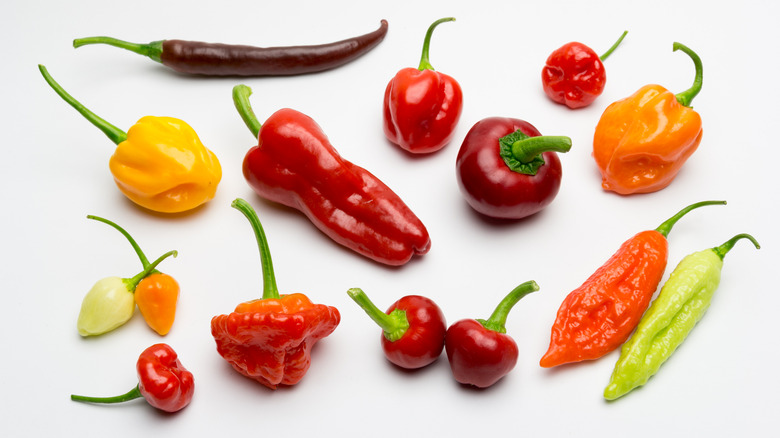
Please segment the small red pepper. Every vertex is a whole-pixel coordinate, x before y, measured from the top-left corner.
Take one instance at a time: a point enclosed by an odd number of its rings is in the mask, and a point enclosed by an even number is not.
[[[505,324],[509,312],[518,301],[528,294],[539,290],[538,284],[534,281],[528,281],[518,286],[509,293],[499,304],[488,320],[476,319],[463,319],[453,324],[447,331],[445,341],[446,352],[454,378],[460,383],[483,388],[491,386],[511,371],[516,365],[519,354],[518,348],[515,342],[506,332]]]
[[[428,365],[437,360],[444,348],[444,340],[447,328],[444,315],[438,305],[430,299],[419,295],[411,295],[403,297],[391,305],[385,313],[379,310],[362,290],[357,288],[348,289],[348,294],[382,329],[381,345],[388,360],[397,366],[408,369],[417,369]]]
[[[452,77],[434,70],[429,61],[429,47],[433,31],[440,23],[456,20],[449,17],[436,20],[429,28],[425,37],[420,64],[418,68],[407,67],[399,70],[386,87],[383,106],[384,132],[389,141],[412,153],[419,154],[431,153],[441,149],[451,141],[462,111],[463,93],[458,82]]]
[[[152,406],[166,412],[176,412],[186,407],[191,401],[194,391],[194,379],[192,373],[183,367],[175,351],[168,344],[160,343],[151,346],[144,350],[139,357],[136,365],[139,381],[138,385],[125,394],[113,397],[95,397],[71,395],[71,399],[75,401],[106,404],[119,403],[143,397]]]
[[[570,42],[557,49],[550,54],[542,71],[542,77],[543,89],[549,98],[572,109],[581,108],[589,105],[602,93],[606,83],[606,73],[603,62],[618,46],[627,34],[626,30],[613,46],[600,57],[589,47],[579,42]]]
[[[477,122],[467,134],[459,151],[456,162],[456,172],[461,193],[472,208],[489,217],[507,219],[519,219],[536,213],[551,203],[559,191],[562,175],[561,164],[556,152],[567,152],[571,147],[571,138],[561,136],[544,136],[531,124],[520,119],[492,117]]]

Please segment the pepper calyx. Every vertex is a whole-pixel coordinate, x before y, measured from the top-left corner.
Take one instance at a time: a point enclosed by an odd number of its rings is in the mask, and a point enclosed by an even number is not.
[[[86,45],[93,44],[104,44],[124,49],[149,58],[161,64],[162,47],[164,40],[156,41],[146,44],[134,43],[125,41],[110,37],[102,36],[77,38],[73,42],[73,47],[76,48]]]
[[[348,294],[383,331],[383,335],[389,342],[395,342],[401,339],[406,333],[410,326],[405,310],[397,308],[389,313],[382,312],[369,298],[361,288],[352,288],[347,291]]]
[[[512,171],[531,176],[535,176],[540,167],[545,164],[542,154],[547,151],[562,152],[568,152],[572,145],[570,137],[560,136],[537,136],[533,137],[529,136],[519,129],[499,139],[499,153],[505,163]]]

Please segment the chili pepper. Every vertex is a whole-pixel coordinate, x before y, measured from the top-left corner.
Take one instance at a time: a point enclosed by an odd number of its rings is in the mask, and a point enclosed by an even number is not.
[[[72,400],[82,402],[105,404],[121,403],[143,397],[150,405],[163,411],[173,413],[185,408],[190,402],[194,393],[194,381],[193,374],[186,369],[178,358],[177,354],[168,344],[160,343],[151,346],[144,350],[139,357],[136,366],[139,382],[135,387],[125,394],[112,397],[95,397],[75,395],[71,395]]]
[[[660,291],[658,296],[642,318],[634,334],[623,346],[609,383],[604,392],[604,397],[609,400],[614,400],[643,385],[658,371],[661,366],[677,349],[708,309],[715,291],[719,286],[724,257],[737,241],[744,238],[750,239],[757,249],[761,247],[753,237],[747,234],[740,234],[717,247],[693,253],[682,259]]]
[[[447,328],[444,315],[439,306],[429,298],[417,295],[404,296],[389,307],[384,313],[373,304],[363,290],[356,288],[350,288],[348,294],[382,329],[381,344],[385,355],[390,362],[400,367],[408,369],[417,369],[429,365],[438,359],[444,347],[444,339]]]
[[[175,118],[147,116],[142,118],[125,133],[90,111],[65,91],[49,74],[44,66],[38,65],[43,77],[55,92],[118,146],[109,161],[109,168],[120,191],[132,201],[140,206],[156,212],[175,213],[190,210],[213,199],[222,174],[220,163],[214,153],[204,146],[193,129],[183,121]]]
[[[552,367],[567,363],[597,359],[617,348],[626,341],[646,309],[661,280],[667,264],[668,250],[667,236],[677,221],[693,209],[709,205],[725,205],[726,201],[703,201],[687,206],[654,230],[642,231],[624,242],[616,252],[578,288],[568,294],[560,306],[552,328],[549,348],[540,361],[541,367]]]
[[[433,31],[440,23],[456,20],[451,17],[437,20],[429,28],[425,37],[419,68],[410,67],[399,70],[387,85],[384,96],[383,114],[385,135],[389,141],[412,153],[420,154],[431,153],[441,149],[451,141],[462,111],[462,103],[463,99],[461,87],[455,79],[443,73],[435,71],[429,61],[429,47]]]
[[[696,71],[694,83],[690,89],[675,95],[660,85],[646,85],[627,98],[614,102],[606,108],[596,127],[593,143],[593,155],[602,177],[602,188],[623,195],[654,192],[663,189],[672,182],[683,165],[699,146],[702,136],[702,121],[700,115],[691,108],[691,100],[701,91],[703,74],[701,59],[691,50],[678,42],[673,44],[674,51],[681,50],[692,58]]]
[[[238,198],[231,205],[245,215],[252,225],[259,246],[263,276],[263,298],[238,304],[233,313],[215,316],[211,321],[211,331],[217,345],[217,351],[238,373],[255,380],[272,389],[280,385],[294,385],[302,379],[309,368],[311,360],[311,350],[317,341],[330,335],[340,323],[340,314],[336,308],[320,304],[314,304],[302,293],[280,295],[276,283],[270,251],[264,231],[255,211],[245,200]]]
[[[516,365],[519,354],[518,348],[511,336],[507,335],[505,325],[509,311],[519,300],[528,294],[540,290],[536,281],[528,281],[516,287],[500,302],[488,320],[478,319],[462,319],[448,328],[445,339],[445,348],[454,378],[460,383],[483,388],[491,386],[511,371]]]
[[[247,101],[252,89],[244,85],[238,85],[232,90],[235,105],[248,127],[258,139],[258,145],[249,149],[243,163],[244,177],[255,192],[265,199],[291,207],[305,214],[314,225],[334,241],[364,256],[388,265],[404,265],[414,255],[423,255],[430,249],[430,238],[424,225],[402,200],[388,187],[370,172],[342,158],[313,119],[292,109],[281,109],[270,116],[263,125],[259,123]]]
[[[552,202],[559,190],[562,176],[561,164],[556,152],[567,152],[571,147],[571,138],[561,136],[544,136],[531,124],[520,119],[492,117],[477,122],[467,134],[459,151],[456,162],[456,172],[461,193],[469,205],[480,213],[493,218],[518,219],[529,216],[543,209]]]
[[[555,102],[565,105],[572,109],[580,108],[590,105],[596,98],[602,94],[606,84],[606,72],[603,63],[619,45],[629,32],[625,31],[608,51],[599,57],[590,47],[578,42],[570,42],[557,49],[550,54],[542,71],[542,80],[543,88],[548,97]]]
[[[388,30],[388,21],[381,20],[379,29],[367,34],[331,43],[316,45],[272,47],[261,47],[178,40],[177,39],[156,41],[146,44],[133,43],[103,36],[80,38],[73,41],[74,49],[89,44],[105,44],[121,48],[147,57],[178,72],[192,74],[218,76],[281,76],[311,73],[332,69],[348,63],[367,53],[383,40]]]

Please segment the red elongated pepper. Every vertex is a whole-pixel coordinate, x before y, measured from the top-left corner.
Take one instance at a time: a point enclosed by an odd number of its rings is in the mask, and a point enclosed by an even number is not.
[[[567,152],[571,147],[571,139],[563,136],[544,136],[531,124],[520,119],[492,117],[481,120],[473,126],[464,139],[456,160],[456,173],[461,193],[469,205],[478,212],[490,217],[504,219],[520,219],[539,212],[552,202],[559,190],[562,177],[561,164],[556,152]]]
[[[429,49],[433,30],[441,23],[455,20],[453,17],[438,19],[429,28],[425,37],[419,68],[404,68],[397,72],[388,84],[385,91],[383,108],[384,132],[389,141],[412,153],[419,154],[431,153],[441,149],[451,141],[462,111],[463,93],[458,82],[450,76],[434,70],[429,60]]]
[[[428,365],[437,360],[444,348],[444,340],[447,328],[444,314],[438,305],[429,298],[417,295],[404,296],[390,306],[386,312],[380,311],[360,288],[353,288],[348,291],[349,296],[382,328],[381,344],[386,357],[390,362],[400,367],[408,369],[417,369]]]
[[[75,395],[70,396],[72,400],[82,402],[107,404],[123,402],[143,397],[149,404],[158,409],[168,412],[176,412],[186,407],[190,402],[194,393],[194,379],[192,373],[184,368],[175,351],[168,344],[160,343],[151,346],[144,350],[139,357],[136,365],[139,381],[138,385],[125,394],[113,397],[92,397]]]
[[[316,122],[308,116],[291,109],[282,109],[273,114],[261,126],[247,101],[252,89],[244,85],[238,85],[232,90],[236,107],[249,128],[258,139],[259,144],[248,151],[243,161],[243,173],[250,186],[261,197],[296,209],[305,214],[314,225],[334,241],[362,255],[381,263],[394,266],[406,264],[414,255],[424,255],[430,248],[430,239],[427,229],[400,197],[374,175],[340,156]]]
[[[654,230],[642,231],[624,242],[618,250],[578,288],[567,295],[560,307],[551,330],[551,338],[549,348],[540,361],[541,367],[552,367],[567,363],[597,359],[619,347],[627,340],[647,308],[663,276],[667,264],[668,250],[667,236],[677,221],[693,209],[709,205],[725,205],[726,201],[702,201],[685,207]]]
[[[511,371],[516,365],[519,355],[518,347],[512,337],[506,334],[505,324],[509,312],[518,301],[528,294],[540,290],[536,281],[528,281],[516,287],[500,302],[488,320],[476,319],[462,319],[448,328],[445,339],[445,348],[454,378],[460,383],[483,388],[491,386]]]

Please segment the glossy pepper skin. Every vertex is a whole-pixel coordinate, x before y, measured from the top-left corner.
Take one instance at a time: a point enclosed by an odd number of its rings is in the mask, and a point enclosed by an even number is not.
[[[247,101],[252,89],[241,84],[233,88],[234,101],[240,114],[259,142],[246,153],[243,164],[244,177],[255,192],[263,198],[299,210],[321,231],[336,242],[368,258],[387,265],[396,266],[405,264],[415,255],[423,255],[430,249],[431,241],[427,230],[421,221],[402,200],[389,187],[368,171],[348,161],[340,156],[316,122],[308,116],[291,109],[282,109],[274,113],[261,126]]]
[[[90,111],[65,91],[49,74],[44,66],[38,65],[44,78],[54,91],[117,145],[109,161],[109,167],[118,188],[131,201],[144,208],[160,213],[178,213],[191,210],[209,201],[214,197],[222,175],[221,166],[215,154],[203,145],[195,131],[185,122],[176,118],[148,116],[143,117],[125,133]]]
[[[557,152],[567,152],[571,147],[571,141],[568,137],[544,136],[532,125],[524,120],[510,118],[490,117],[477,122],[470,130],[464,139],[456,159],[456,175],[461,193],[469,205],[478,212],[489,217],[503,219],[520,219],[537,213],[550,204],[558,193],[562,177],[562,168]]]
[[[654,192],[669,186],[687,160],[698,149],[703,133],[701,116],[689,106],[702,87],[702,65],[699,56],[680,43],[674,43],[674,50],[682,50],[693,59],[696,69],[694,84],[690,89],[676,95],[659,85],[646,85],[630,96],[609,105],[602,115],[595,130],[593,144],[593,156],[602,176],[602,188],[623,195]]]
[[[194,392],[194,376],[181,363],[176,352],[167,344],[161,343],[150,346],[142,352],[137,361],[136,366],[139,382],[137,386],[125,394],[113,397],[94,397],[75,395],[70,395],[73,401],[102,404],[119,403],[143,397],[150,405],[160,410],[171,413],[179,411],[188,406],[192,399]]]
[[[456,20],[449,17],[437,20],[429,27],[424,42],[421,60],[418,68],[404,68],[397,72],[388,84],[385,91],[383,108],[384,132],[389,141],[407,151],[416,154],[427,154],[440,150],[451,141],[462,112],[463,95],[459,83],[449,75],[435,71],[429,61],[429,47],[433,31],[440,23]]]
[[[444,349],[444,341],[447,328],[444,314],[438,305],[429,298],[417,295],[404,296],[391,305],[386,312],[382,312],[370,300],[363,290],[356,288],[348,289],[348,295],[382,328],[381,345],[387,359],[397,366],[407,369],[416,369],[424,367],[436,361]]]
[[[294,385],[302,379],[310,367],[311,351],[316,342],[332,333],[340,322],[340,314],[335,307],[312,303],[306,296],[300,293],[280,295],[277,288],[270,252],[263,228],[254,210],[247,202],[240,198],[233,201],[232,206],[242,212],[251,223],[260,249],[263,277],[263,298],[239,304],[232,313],[215,316],[211,321],[211,331],[216,343],[218,353],[239,373],[257,381],[271,389],[275,389],[279,385]]]
[[[624,344],[608,385],[604,391],[604,397],[608,400],[614,400],[643,385],[658,371],[663,363],[674,353],[705,314],[719,285],[724,257],[737,241],[744,238],[749,239],[758,249],[760,244],[749,234],[739,234],[720,246],[691,254],[682,259],[660,291],[658,296],[644,315],[631,338]]]
[[[446,354],[455,380],[462,384],[483,388],[490,387],[507,374],[515,367],[519,356],[519,351],[516,343],[506,332],[505,324],[509,311],[519,300],[528,294],[540,290],[535,281],[528,281],[515,288],[502,300],[488,320],[462,319],[450,326],[446,332],[445,343]]]
[[[726,201],[702,201],[686,207],[655,229],[640,232],[624,242],[618,250],[578,288],[567,295],[560,307],[551,330],[551,338],[549,348],[540,361],[541,366],[547,368],[569,363],[597,359],[614,350],[626,341],[647,308],[663,276],[667,264],[668,252],[667,236],[676,222],[693,209],[709,205],[723,205]]]
[[[591,104],[596,98],[602,94],[606,84],[606,72],[603,62],[617,47],[626,35],[626,30],[615,44],[602,56],[597,55],[590,47],[578,42],[570,42],[552,52],[547,59],[542,72],[543,90],[550,99],[573,109],[585,107]]]

